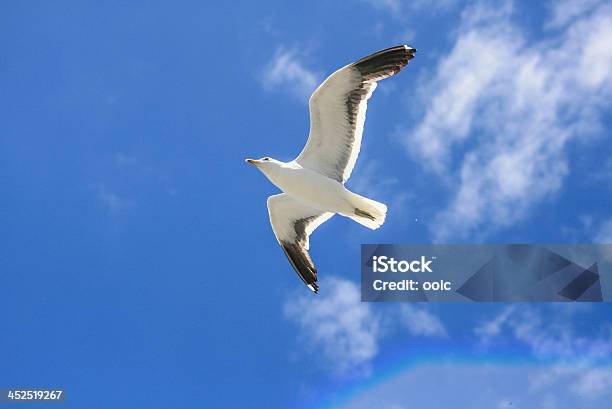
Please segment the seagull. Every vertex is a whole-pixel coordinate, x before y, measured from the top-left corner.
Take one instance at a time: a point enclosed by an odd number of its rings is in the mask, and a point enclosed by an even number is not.
[[[337,213],[373,230],[378,228],[384,223],[387,210],[386,205],[349,191],[343,184],[349,179],[359,154],[368,100],[377,86],[378,81],[397,74],[414,57],[415,49],[403,44],[371,54],[334,72],[314,92],[309,99],[310,121],[310,133],[306,144],[300,154],[291,162],[284,162],[268,157],[257,159],[246,159],[247,163],[254,165],[275,185],[284,192],[267,198],[267,206],[271,225],[276,238],[292,266],[304,282],[314,293],[318,293],[317,271],[309,253],[309,236],[323,223]]]

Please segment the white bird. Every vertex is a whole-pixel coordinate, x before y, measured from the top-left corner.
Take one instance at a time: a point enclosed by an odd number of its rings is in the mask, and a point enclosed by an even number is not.
[[[319,226],[337,213],[353,220],[371,229],[377,229],[384,223],[387,210],[386,205],[351,192],[343,186],[350,176],[359,154],[368,100],[380,80],[397,74],[414,56],[416,49],[403,45],[377,52],[338,70],[328,77],[314,92],[309,100],[310,118],[310,132],[306,145],[296,159],[287,163],[267,157],[258,160],[246,159],[248,163],[255,165],[270,181],[284,192],[268,198],[267,205],[271,224],[276,237],[293,267],[308,287],[314,292],[318,292],[317,271],[308,252],[310,234]]]

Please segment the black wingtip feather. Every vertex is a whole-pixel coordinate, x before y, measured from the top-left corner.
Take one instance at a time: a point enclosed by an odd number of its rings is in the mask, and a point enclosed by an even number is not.
[[[414,54],[417,50],[406,45],[402,45],[379,51],[363,58],[353,64],[361,73],[364,79],[376,81],[383,79],[396,74],[414,57]]]
[[[297,244],[285,241],[281,241],[280,244],[292,266],[303,281],[314,293],[318,293],[317,275],[317,271],[309,255]]]

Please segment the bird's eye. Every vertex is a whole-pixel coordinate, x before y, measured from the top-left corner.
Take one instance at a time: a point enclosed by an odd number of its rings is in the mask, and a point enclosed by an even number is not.
[[[264,157],[263,161],[264,159],[264,161],[268,161],[271,159],[268,157]]]

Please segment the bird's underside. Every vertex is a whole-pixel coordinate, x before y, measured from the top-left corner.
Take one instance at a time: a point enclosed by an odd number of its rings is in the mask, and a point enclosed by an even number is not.
[[[294,162],[301,166],[342,184],[349,178],[359,153],[368,100],[376,87],[376,81],[395,75],[414,57],[415,49],[402,45],[377,52],[344,67],[335,72],[324,81],[311,96],[309,104],[310,112],[310,132],[307,143]],[[310,234],[320,225],[333,216],[334,212],[320,211],[285,193],[268,197],[268,207],[270,220],[276,237],[291,264],[300,277],[313,292],[318,292],[317,271],[308,252]],[[356,197],[350,199],[352,214],[342,214],[372,229],[377,228],[383,223],[386,212],[386,205],[349,192]]]

